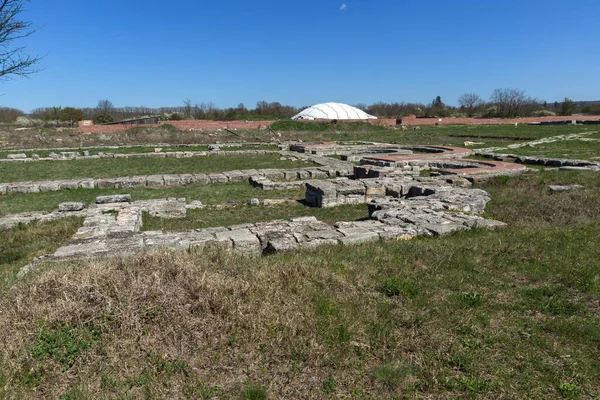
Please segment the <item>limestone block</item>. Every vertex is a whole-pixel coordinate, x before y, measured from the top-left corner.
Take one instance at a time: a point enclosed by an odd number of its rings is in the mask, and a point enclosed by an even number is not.
[[[146,177],[146,180],[147,186],[163,186],[164,184],[164,177],[161,175],[151,175]]]
[[[68,245],[58,248],[51,258],[58,259],[71,259],[94,258],[106,257],[109,253],[106,242],[107,241],[101,240],[91,241],[83,243],[68,244]]]
[[[124,202],[130,202],[131,200],[131,195],[129,194],[116,194],[118,195],[114,195],[100,196],[96,197],[96,204],[121,203]]]
[[[57,191],[60,190],[60,181],[44,181],[46,182],[41,182],[39,183],[39,187],[41,192],[53,191]]]
[[[169,186],[176,186],[181,184],[181,179],[179,175],[175,174],[165,174],[167,175],[163,175],[164,181],[164,185]]]
[[[206,174],[193,174],[194,179],[194,183],[201,184],[206,184],[210,183],[210,179],[209,178]]]
[[[228,182],[228,178],[222,173],[213,173],[208,175],[209,178],[211,183],[224,183]]]
[[[80,181],[81,180],[76,179],[74,180],[67,180],[59,181],[59,186],[60,190],[74,190],[78,188]]]
[[[62,212],[66,212],[79,211],[84,209],[86,205],[82,202],[62,202],[64,203],[60,203],[58,207],[58,211]]]
[[[40,191],[39,186],[39,184],[24,182],[22,183],[16,183],[8,184],[6,189],[6,193],[8,194],[15,193],[36,193]]]
[[[115,179],[115,189],[130,188],[137,187],[146,186],[146,176],[139,176],[137,177],[121,177]]]
[[[88,178],[84,179],[79,180],[77,187],[77,188],[92,189],[94,188],[95,183],[94,179]]]
[[[274,169],[261,169],[260,171],[259,169],[260,176],[261,175],[268,179],[272,181],[279,181],[283,180],[285,176],[283,171],[282,170]]]
[[[224,174],[227,178],[229,182],[242,182],[246,180],[245,176],[242,172],[238,170],[236,170],[232,171],[224,172]]]
[[[180,174],[181,184],[185,185],[195,183],[195,179],[193,175],[191,174]]]
[[[114,189],[115,187],[115,179],[109,178],[102,178],[94,181],[94,186],[97,188],[109,188]]]
[[[7,155],[7,159],[26,159],[27,157],[27,155],[23,153],[19,153],[15,154],[9,154]]]
[[[464,225],[450,224],[420,224],[420,227],[424,228],[432,233],[437,236],[441,236],[450,234],[459,230],[464,230],[468,228]]]
[[[283,172],[284,176],[284,180],[285,180],[289,181],[298,179],[298,174],[296,170],[284,170]]]

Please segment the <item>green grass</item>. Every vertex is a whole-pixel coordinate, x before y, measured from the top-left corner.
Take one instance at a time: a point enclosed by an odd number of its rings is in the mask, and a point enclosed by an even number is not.
[[[57,221],[38,223],[34,222],[26,225],[16,225],[12,230],[6,231],[0,231],[0,278],[1,282],[0,287],[4,287],[9,283],[13,282],[15,276],[19,269],[27,264],[35,257],[51,253],[59,247],[68,241],[82,223],[82,218],[66,218]]]
[[[314,216],[320,220],[331,224],[340,221],[350,221],[368,218],[368,210],[366,204],[356,205],[347,205],[331,208],[313,208],[304,205],[299,201],[294,204],[263,206],[252,206],[241,204],[235,207],[230,207],[222,209],[212,209],[188,210],[185,219],[166,219],[144,215],[143,230],[183,230],[251,223],[306,216]]]
[[[370,141],[401,144],[418,144],[443,145],[465,147],[465,141],[481,142],[481,144],[469,146],[475,149],[489,147],[503,147],[512,144],[542,138],[598,130],[591,126],[536,126],[520,125],[516,128],[512,125],[452,125],[412,127],[406,130],[381,127],[374,126],[368,129],[346,129],[344,125],[336,127],[330,123],[306,123],[290,121],[294,123],[289,129],[280,129],[284,138],[292,140],[300,139],[306,142],[317,141]]]
[[[600,180],[594,172],[539,171],[508,178],[495,178],[480,186],[492,195],[485,216],[506,222],[509,226],[495,231],[478,230],[464,231],[448,236],[370,243],[354,246],[325,246],[316,250],[249,259],[210,249],[186,252],[157,252],[102,263],[53,265],[0,294],[0,378],[4,397],[155,398],[346,398],[350,399],[415,398],[594,398],[600,397],[600,269]],[[198,223],[239,223],[294,215],[306,209],[300,204],[289,206],[197,210],[184,220],[163,222],[144,218],[147,224],[186,228]],[[296,197],[290,193],[261,192],[242,183],[165,189],[140,189],[139,196],[182,197],[181,193],[199,193],[198,200],[220,204],[229,199],[244,200],[264,193],[269,197]],[[366,212],[359,206],[321,210],[320,219],[351,220]],[[28,234],[30,246],[49,232],[56,235],[45,246],[71,232],[50,226]],[[582,184],[582,190],[554,193],[547,189],[549,184]],[[36,195],[5,196],[17,203],[30,202]],[[39,223],[24,228],[39,229]]]
[[[509,149],[505,151],[508,153],[522,155],[542,156],[560,158],[565,158],[600,161],[600,134],[597,133],[586,137],[594,140],[590,141],[574,140],[565,140],[548,143],[544,143],[533,146],[528,146],[515,149]]]
[[[209,173],[245,169],[276,168],[289,168],[306,167],[314,164],[302,161],[279,160],[279,155],[275,154],[263,155],[207,156],[203,157],[181,158],[135,159],[105,159],[33,162],[0,164],[0,182],[35,181],[81,178],[103,178],[139,175],[193,173]]]
[[[230,183],[204,185],[189,185],[173,187],[159,187],[155,188],[145,187],[118,190],[112,189],[87,189],[67,190],[52,192],[44,192],[29,194],[17,194],[0,196],[0,216],[30,211],[51,211],[56,209],[60,203],[70,201],[79,201],[89,204],[94,203],[97,196],[121,193],[127,193],[132,195],[132,200],[156,199],[172,197],[180,198],[185,197],[187,201],[198,200],[207,205],[215,205],[225,203],[231,200],[235,200],[245,202],[252,198],[304,198],[304,191],[298,189],[290,190],[265,191],[251,186],[244,182]]]

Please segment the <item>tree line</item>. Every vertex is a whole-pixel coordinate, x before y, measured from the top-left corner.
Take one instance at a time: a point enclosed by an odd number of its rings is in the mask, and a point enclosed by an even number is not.
[[[97,124],[140,118],[150,116],[160,116],[162,120],[249,120],[282,119],[290,118],[306,107],[299,108],[275,102],[259,101],[252,110],[241,103],[236,107],[228,108],[219,108],[212,102],[193,103],[190,99],[185,99],[180,106],[155,108],[147,107],[115,107],[109,99],[99,100],[97,106],[84,108],[55,106],[34,109],[27,115],[21,110],[8,107],[0,107],[0,123],[18,123],[19,119],[25,117],[51,125],[74,125],[78,121],[86,119],[92,120]],[[564,115],[582,114],[591,115],[600,115],[600,102],[575,102],[567,97],[561,102],[548,103],[540,101],[527,95],[524,90],[507,88],[494,90],[487,101],[476,93],[464,93],[457,100],[457,106],[447,105],[439,95],[429,103],[391,102],[377,102],[373,104],[357,104],[356,107],[380,118],[399,118],[411,115],[424,118],[435,117],[511,118],[520,117]]]

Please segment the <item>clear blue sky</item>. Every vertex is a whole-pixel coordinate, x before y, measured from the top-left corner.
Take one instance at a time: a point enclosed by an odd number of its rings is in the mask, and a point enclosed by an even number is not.
[[[473,91],[487,99],[494,88],[520,88],[539,100],[560,101],[566,96],[575,100],[600,100],[600,0],[432,0],[428,1],[382,0],[182,0],[176,1],[136,0],[31,0],[23,16],[40,29],[24,41],[29,53],[44,55],[39,72],[29,78],[0,82],[0,105],[20,108],[27,112],[36,107],[57,105],[82,107],[95,106],[100,99],[109,99],[117,106],[178,106],[188,97],[195,103],[212,101],[219,107],[235,106],[241,102],[252,109],[259,100],[300,106],[329,101],[360,103],[403,101],[429,102],[439,94],[447,104],[455,104],[458,95]]]

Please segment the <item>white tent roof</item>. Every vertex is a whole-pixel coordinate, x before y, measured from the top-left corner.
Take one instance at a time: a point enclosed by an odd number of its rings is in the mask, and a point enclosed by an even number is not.
[[[329,119],[331,120],[336,119],[340,120],[349,119],[377,119],[377,117],[370,115],[359,109],[342,103],[338,103],[328,102],[329,103],[318,104],[305,109],[293,117],[292,118],[293,120],[304,119]]]

